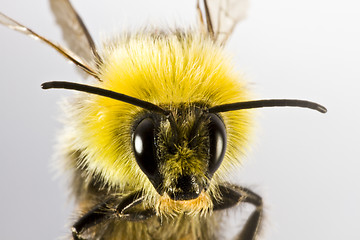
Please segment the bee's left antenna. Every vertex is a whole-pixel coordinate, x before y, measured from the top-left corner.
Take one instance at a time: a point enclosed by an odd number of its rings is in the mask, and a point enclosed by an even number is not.
[[[214,106],[209,108],[208,111],[211,113],[223,112],[239,110],[246,109],[258,108],[269,107],[299,107],[311,109],[315,110],[322,113],[326,113],[327,109],[323,106],[317,103],[305,100],[291,99],[266,99],[264,100],[259,100],[239,102],[233,103]]]

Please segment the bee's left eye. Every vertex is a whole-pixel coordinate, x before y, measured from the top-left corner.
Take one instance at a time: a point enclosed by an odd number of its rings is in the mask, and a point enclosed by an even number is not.
[[[215,114],[210,114],[210,122],[208,126],[209,133],[210,147],[210,156],[208,170],[211,175],[215,173],[215,172],[219,167],[223,160],[225,154],[226,146],[226,131],[225,126],[223,122],[220,118],[220,117]]]
[[[135,129],[132,141],[134,154],[137,162],[142,171],[149,177],[156,175],[157,169],[155,143],[155,126],[153,120],[150,118],[144,118],[138,125]]]

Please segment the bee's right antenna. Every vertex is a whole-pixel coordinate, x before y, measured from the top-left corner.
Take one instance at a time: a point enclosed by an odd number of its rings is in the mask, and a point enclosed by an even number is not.
[[[128,103],[151,111],[156,112],[163,114],[166,116],[170,115],[168,111],[152,103],[133,97],[123,94],[109,90],[96,87],[72,82],[58,81],[53,81],[51,82],[46,82],[41,85],[43,89],[61,88],[62,89],[74,90],[89,93],[98,95],[114,99],[120,101]]]
[[[327,109],[323,106],[314,102],[304,100],[290,99],[267,99],[265,100],[259,100],[240,102],[233,103],[214,106],[215,107],[211,107],[207,110],[211,113],[214,113],[232,111],[244,109],[258,108],[267,107],[298,107],[307,108],[311,109],[316,110],[322,113],[326,113]]]
[[[50,82],[46,82],[41,85],[43,89],[52,89],[57,88],[63,89],[74,90],[88,93],[102,96],[124,102],[143,108],[152,112],[156,112],[165,115],[170,123],[174,133],[175,138],[177,138],[178,128],[174,117],[172,112],[168,110],[162,108],[150,102],[146,101],[133,97],[123,94],[109,90],[88,85],[71,82],[61,81],[54,81]]]

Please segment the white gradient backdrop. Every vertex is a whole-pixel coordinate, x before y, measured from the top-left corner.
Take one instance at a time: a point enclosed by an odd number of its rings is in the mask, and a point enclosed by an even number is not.
[[[326,106],[329,111],[324,115],[305,109],[268,109],[258,110],[258,129],[253,146],[238,177],[239,184],[250,187],[264,197],[266,212],[263,239],[281,240],[324,239],[330,240],[345,239],[360,239],[359,223],[360,219],[360,153],[359,146],[360,126],[359,100],[360,84],[360,2],[353,0],[336,1],[332,0],[252,0],[247,19],[238,26],[227,47],[234,54],[237,67],[246,74],[254,93],[260,98],[298,98],[316,101]],[[43,240],[56,239],[69,233],[68,219],[71,214],[72,205],[67,200],[65,187],[61,185],[61,178],[54,179],[51,163],[56,133],[62,126],[56,120],[60,112],[57,103],[61,98],[72,94],[65,91],[42,91],[40,85],[43,81],[64,79],[74,81],[80,79],[73,67],[53,50],[39,42],[0,26],[0,239],[36,239]],[[73,0],[74,4],[97,42],[102,33],[121,32],[122,26],[145,26],[148,22],[159,23],[176,22],[186,26],[195,22],[195,1],[138,0],[134,1],[115,1]],[[61,34],[55,23],[46,0],[0,0],[0,11],[10,16],[41,34],[61,43]]]

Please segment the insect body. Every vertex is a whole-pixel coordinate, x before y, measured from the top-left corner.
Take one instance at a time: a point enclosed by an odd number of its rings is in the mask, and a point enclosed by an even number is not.
[[[83,22],[67,0],[50,0],[51,6],[70,46],[70,51],[57,45],[4,15],[0,14],[0,23],[21,32],[37,37],[57,50],[95,80],[92,86],[67,82],[47,82],[42,85],[43,89],[58,88],[77,90],[78,94],[66,103],[65,126],[60,139],[61,150],[67,170],[72,174],[71,186],[80,214],[72,229],[73,239],[216,239],[222,210],[243,203],[253,204],[255,208],[236,239],[255,239],[261,224],[262,216],[262,198],[248,189],[227,183],[226,177],[230,171],[239,166],[242,153],[246,150],[252,120],[249,108],[284,106],[294,106],[311,108],[323,112],[327,111],[323,106],[307,101],[282,99],[250,101],[247,86],[233,68],[231,61],[224,52],[223,46],[243,12],[233,12],[242,2],[219,1],[220,6],[215,7],[216,1],[203,1],[203,6],[198,5],[200,31],[186,30],[148,30],[118,37],[105,43],[101,51],[97,49]]]

